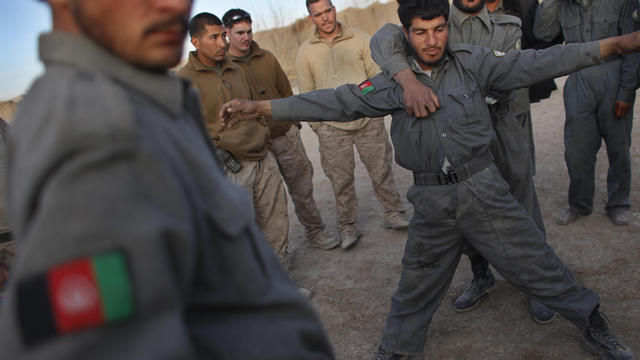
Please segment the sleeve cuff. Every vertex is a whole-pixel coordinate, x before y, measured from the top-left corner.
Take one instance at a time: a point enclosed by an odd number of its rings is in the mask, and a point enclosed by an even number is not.
[[[274,121],[290,121],[291,117],[291,113],[290,109],[289,100],[287,97],[282,99],[270,100],[271,104],[271,110],[272,116]]]
[[[616,97],[616,101],[620,101],[628,103],[633,103],[635,96],[636,92],[634,91],[619,89]]]

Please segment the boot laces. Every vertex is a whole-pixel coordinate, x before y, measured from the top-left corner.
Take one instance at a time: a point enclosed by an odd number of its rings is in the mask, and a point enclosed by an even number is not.
[[[593,317],[591,326],[589,328],[589,332],[591,336],[599,340],[603,344],[613,349],[622,349],[625,347],[624,345],[617,336],[608,326],[609,320],[604,313],[598,312],[598,315]]]

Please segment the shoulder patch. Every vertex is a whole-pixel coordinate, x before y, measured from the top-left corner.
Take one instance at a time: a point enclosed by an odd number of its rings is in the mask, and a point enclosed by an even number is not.
[[[515,49],[517,50],[521,50],[521,38],[518,38],[516,41],[515,45]]]
[[[640,13],[639,9],[635,9],[632,14],[632,17],[635,22],[640,22]]]
[[[134,315],[134,302],[130,275],[127,261],[123,252],[115,251],[77,259],[54,266],[44,273],[19,282],[17,290],[17,312],[24,340],[27,345],[33,345],[54,337],[125,320]]]
[[[366,95],[370,93],[375,90],[375,86],[373,84],[370,80],[367,80],[358,85],[358,87],[363,95]]]
[[[499,57],[503,57],[507,54],[506,53],[501,51],[495,50],[493,50],[493,52],[494,56]]]

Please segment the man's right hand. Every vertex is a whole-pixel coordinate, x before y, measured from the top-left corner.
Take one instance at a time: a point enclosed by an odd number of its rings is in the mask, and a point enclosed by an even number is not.
[[[253,120],[263,116],[271,115],[271,107],[269,101],[254,101],[239,99],[234,99],[222,105],[219,115],[222,122],[222,127],[224,128],[233,126],[240,121]]]
[[[439,100],[436,94],[428,87],[419,81],[410,69],[406,69],[397,73],[393,78],[395,81],[401,85],[403,92],[403,101],[409,115],[414,115],[418,118],[425,118],[430,114],[435,112],[440,106]]]

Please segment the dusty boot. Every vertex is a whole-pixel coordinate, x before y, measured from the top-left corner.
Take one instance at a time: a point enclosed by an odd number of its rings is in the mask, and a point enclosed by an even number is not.
[[[354,228],[355,229],[350,229],[346,230],[341,233],[341,246],[343,250],[346,250],[352,247],[359,240],[362,235],[362,233],[358,230]]]
[[[531,297],[530,306],[530,310],[532,317],[534,321],[540,324],[547,324],[553,321],[556,317],[556,312],[539,302],[532,298]]]
[[[621,341],[613,331],[608,327],[607,322],[603,314],[598,311],[598,306],[589,317],[589,324],[584,333],[582,339],[582,346],[589,352],[598,355],[600,359],[607,360],[637,360],[631,349]]]
[[[408,360],[412,358],[409,356],[402,355],[393,353],[385,350],[380,346],[377,351],[374,355],[371,360]]]
[[[469,257],[472,267],[472,271],[474,276],[469,287],[454,301],[453,305],[456,312],[464,312],[473,310],[479,303],[480,298],[487,293],[487,289],[494,285],[495,279],[490,269],[487,261],[481,256]]]
[[[396,230],[404,230],[408,228],[409,222],[406,220],[404,212],[391,212],[384,215],[384,227]]]
[[[629,208],[617,207],[607,210],[607,214],[610,220],[614,225],[619,226],[627,226],[630,222],[630,212]]]
[[[327,236],[323,231],[317,233],[314,237],[308,239],[310,246],[324,250],[330,250],[340,245],[342,243],[338,239]]]

